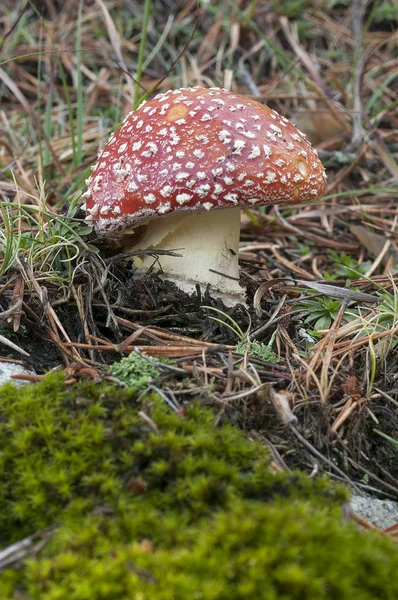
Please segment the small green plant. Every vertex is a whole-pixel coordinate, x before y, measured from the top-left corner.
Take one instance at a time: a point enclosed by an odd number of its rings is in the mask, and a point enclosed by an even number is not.
[[[392,438],[392,437],[377,429],[373,429],[374,432],[385,439],[398,449],[398,439]]]
[[[210,319],[230,329],[239,340],[242,341],[246,338],[247,332],[245,334],[237,322],[229,315],[223,311],[214,307],[208,306],[202,306],[201,308],[207,309],[212,311],[224,318],[221,318],[210,316]]]
[[[277,363],[277,356],[271,348],[273,341],[273,336],[270,342],[266,344],[256,341],[246,341],[248,342],[239,341],[236,347],[236,352],[243,355],[247,352],[250,356],[261,359],[265,362],[273,364]]]
[[[75,194],[72,198],[66,215],[57,215],[48,211],[44,203],[39,206],[6,202],[0,202],[0,218],[3,223],[3,228],[0,227],[0,276],[13,268],[19,268],[22,262],[27,264],[38,280],[50,279],[60,281],[71,281],[74,267],[78,258],[88,251],[96,252],[95,248],[86,244],[82,237],[90,232],[91,228],[74,218],[78,208],[80,192]],[[23,221],[24,229],[19,226]]]
[[[398,22],[398,8],[396,0],[383,0],[375,3],[373,9],[371,12],[370,18],[374,23],[391,22]]]
[[[378,356],[385,355],[382,348],[389,350],[398,347],[398,337],[396,331],[398,324],[398,288],[393,278],[391,278],[392,286],[392,292],[380,286],[377,295],[381,301],[363,315],[361,310],[348,310],[345,316],[358,325],[355,331],[356,338],[365,335],[371,336],[374,333],[387,334],[391,331],[391,335],[383,335],[375,348],[375,350]]]
[[[111,374],[116,378],[122,381],[130,388],[136,391],[143,391],[148,385],[151,380],[159,377],[160,371],[153,363],[152,358],[137,350],[132,352],[121,360],[110,365]]]
[[[312,298],[307,298],[300,300],[296,306],[295,311],[305,311],[308,313],[305,318],[304,322],[311,325],[314,331],[314,334],[317,335],[318,330],[328,329],[336,318],[343,302],[326,296],[315,296]],[[342,321],[344,323],[354,320],[358,315],[352,311],[344,314]]]
[[[353,279],[367,272],[371,264],[371,261],[365,261],[360,264],[358,264],[357,260],[344,252],[338,253],[333,250],[329,250],[328,255],[333,264],[333,270],[324,272],[324,278],[328,280],[345,279]]]

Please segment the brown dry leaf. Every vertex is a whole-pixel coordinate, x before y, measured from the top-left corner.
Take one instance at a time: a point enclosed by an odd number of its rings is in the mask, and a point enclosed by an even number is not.
[[[387,240],[387,238],[383,235],[372,231],[367,228],[360,225],[349,225],[350,230],[360,242],[368,251],[372,257],[377,258],[383,250]],[[392,255],[395,263],[398,263],[398,252],[391,247],[389,252],[385,253],[381,260],[382,264],[386,264]]]
[[[331,113],[329,109],[322,109],[318,108],[315,110],[301,110],[292,116],[292,120],[303,133],[305,133],[311,143],[317,146],[321,146],[330,150],[340,148],[343,142],[348,139],[346,130],[341,122]]]

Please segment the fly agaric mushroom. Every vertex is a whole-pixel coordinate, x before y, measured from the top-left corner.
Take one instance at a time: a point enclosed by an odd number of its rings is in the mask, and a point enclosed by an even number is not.
[[[93,224],[97,234],[115,238],[130,236],[130,249],[179,250],[183,258],[162,255],[159,259],[162,277],[174,281],[183,291],[192,292],[198,283],[202,288],[210,284],[211,293],[229,305],[244,301],[244,290],[239,284],[238,258],[241,208],[277,204],[293,204],[317,200],[325,192],[325,172],[315,150],[295,126],[275,111],[253,100],[219,88],[190,88],[169,91],[143,103],[138,109],[129,113],[118,130],[112,134],[87,182],[88,190],[85,194],[88,222]],[[140,263],[141,268],[147,270],[153,263],[153,258],[146,255]]]

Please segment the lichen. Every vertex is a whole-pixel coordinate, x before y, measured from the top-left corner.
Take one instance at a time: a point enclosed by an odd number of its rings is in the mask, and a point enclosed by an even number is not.
[[[54,526],[54,537],[38,554],[0,574],[0,598],[7,600],[184,600],[191,597],[206,600],[280,599],[291,600],[392,599],[398,597],[398,552],[395,544],[375,534],[364,533],[343,521],[341,507],[347,496],[345,489],[333,486],[324,479],[313,480],[299,473],[273,473],[264,447],[252,442],[231,425],[213,426],[213,413],[194,402],[177,415],[154,394],[138,404],[136,391],[84,381],[67,389],[60,375],[50,375],[42,383],[17,390],[10,384],[0,389],[0,533],[2,547],[48,526]]]
[[[110,371],[112,375],[122,381],[131,388],[137,391],[143,391],[151,380],[159,377],[160,371],[149,356],[146,355],[137,351],[135,351],[118,361],[110,365]]]
[[[278,360],[276,353],[272,350],[270,344],[266,344],[256,341],[249,341],[245,342],[239,341],[236,347],[236,352],[239,354],[245,354],[247,351],[250,356],[260,359],[268,363],[276,364]]]

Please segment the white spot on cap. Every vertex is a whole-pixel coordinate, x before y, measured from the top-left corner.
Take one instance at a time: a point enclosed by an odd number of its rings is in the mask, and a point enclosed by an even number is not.
[[[121,181],[128,175],[131,170],[131,165],[127,163],[124,167],[118,167],[118,165],[114,165],[114,169],[116,176],[117,181]]]
[[[133,151],[136,151],[140,149],[142,145],[142,142],[140,141],[133,143],[132,148]]]
[[[218,135],[219,139],[224,143],[228,143],[231,141],[230,132],[226,130],[221,130]]]
[[[271,149],[267,144],[263,144],[263,148],[265,156],[268,159],[272,153]]]
[[[192,195],[185,193],[181,193],[176,196],[176,200],[178,204],[182,205],[189,202],[193,197]]]
[[[156,197],[154,194],[150,193],[145,195],[144,196],[144,201],[148,204],[153,204],[155,201],[156,203]]]
[[[198,171],[196,175],[199,180],[207,179],[206,178],[206,173],[202,171]]]
[[[144,174],[137,174],[137,178],[139,182],[146,182],[148,180],[148,176]]]
[[[207,210],[205,211],[210,211],[213,207],[214,205],[210,202],[204,202],[202,206]]]
[[[242,153],[242,151],[246,144],[246,142],[242,140],[235,140],[234,145],[233,154],[241,155]]]
[[[241,131],[240,133],[246,137],[250,139],[252,139],[256,137],[256,136],[253,132],[244,130],[246,131]]]
[[[260,147],[256,145],[253,145],[252,148],[251,152],[248,157],[250,159],[254,159],[261,155]]]
[[[88,209],[88,211],[92,216],[96,216],[98,213],[99,208],[98,205],[94,205],[94,206]]]
[[[169,197],[172,193],[174,188],[168,184],[161,189],[160,194],[164,197]]]
[[[139,188],[139,186],[135,183],[137,182],[132,181],[128,184],[127,189],[127,191],[132,193],[136,192]]]
[[[160,115],[164,115],[169,107],[170,107],[170,104],[166,103],[167,104],[164,104],[161,108],[159,112],[160,112]]]
[[[216,168],[211,170],[213,171],[211,171],[213,175],[214,176],[216,177],[222,175],[223,171],[224,170],[220,167]]]
[[[203,114],[203,115],[200,120],[203,122],[208,121],[212,119],[211,115],[210,115],[207,113]]]
[[[208,195],[208,193],[210,189],[210,185],[208,184],[203,184],[199,186],[195,190],[197,194],[202,198]]]
[[[207,144],[209,143],[209,139],[207,135],[203,134],[202,134],[195,136],[195,139],[201,142],[206,145]]]
[[[232,178],[228,176],[224,177],[223,179],[226,185],[232,185],[234,181],[233,178]]]
[[[192,162],[187,162],[185,165],[185,167],[189,169],[193,169],[195,166],[196,165]]]
[[[185,151],[181,150],[179,150],[176,152],[176,156],[179,158],[183,158],[185,155]]]
[[[205,154],[203,151],[199,149],[195,149],[193,152],[193,154],[196,158],[200,158],[198,159],[204,158]]]
[[[152,156],[157,154],[158,150],[158,145],[153,142],[149,142],[147,145],[148,150],[144,150],[146,151],[142,152],[142,156],[148,157],[148,158]]]
[[[158,211],[159,214],[163,214],[171,210],[171,205],[170,201],[159,206]]]
[[[127,147],[127,143],[126,142],[122,144],[121,144],[118,149],[118,153],[121,153],[125,151]]]
[[[99,192],[101,189],[100,183],[103,178],[103,176],[101,175],[97,175],[94,180],[94,184],[93,189],[94,192]]]
[[[234,193],[229,193],[225,195],[224,194],[224,199],[235,204],[239,203],[238,202],[238,194]]]
[[[178,142],[179,144],[181,138],[177,134],[174,130],[174,133],[172,130],[171,135],[171,139],[170,144],[173,145],[178,145]]]
[[[187,172],[186,172],[181,171],[176,174],[175,179],[178,182],[184,181],[183,180],[188,178],[190,174]]]
[[[274,182],[275,182],[277,177],[275,172],[271,171],[267,171],[265,181],[265,183],[270,184]]]

